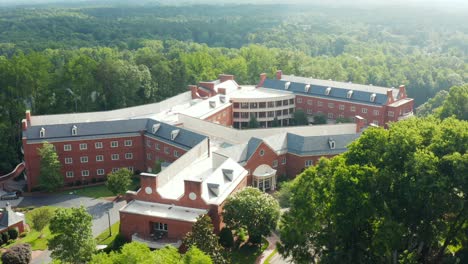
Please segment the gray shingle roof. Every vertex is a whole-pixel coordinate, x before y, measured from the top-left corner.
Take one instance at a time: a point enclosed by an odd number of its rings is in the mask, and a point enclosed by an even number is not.
[[[127,120],[122,120],[95,122],[76,123],[40,126],[31,126],[25,131],[23,131],[23,136],[27,137],[28,141],[41,140],[53,140],[79,138],[83,139],[88,138],[97,138],[112,135],[122,135],[132,133],[138,133],[141,131],[146,131],[146,135],[158,138],[170,143],[178,145],[185,148],[191,148],[206,138],[206,136],[178,127],[174,126],[151,119],[131,119]],[[152,132],[152,125],[160,122],[160,127],[155,135]],[[180,130],[177,136],[173,141],[171,138],[171,132],[175,130]],[[77,126],[77,136],[72,136],[71,132],[73,126]],[[40,135],[40,131],[43,127],[45,130],[45,137],[41,138]]]
[[[325,136],[317,136],[305,137],[289,133],[288,133],[287,137],[288,147],[288,152],[299,155],[333,155],[342,153],[346,151],[349,144],[358,138],[360,134],[329,135]],[[333,140],[335,143],[335,148],[333,149],[330,147],[329,140]]]
[[[253,137],[248,141],[247,148],[246,160],[249,160],[251,157],[255,152],[259,145],[263,142],[262,140],[258,138]]]
[[[24,216],[22,216],[19,214],[18,214],[12,210],[10,205],[8,203],[7,205],[3,211],[1,216],[0,219],[0,228],[5,228],[22,221],[24,221]]]
[[[311,84],[310,88],[307,92],[305,88],[307,83],[290,82],[288,90],[297,94],[307,95],[325,98],[331,98],[344,101],[356,102],[368,104],[373,105],[384,105],[387,101],[387,95],[382,93],[381,92],[381,88],[375,91],[369,90],[371,91],[354,90],[351,98],[347,99],[347,94],[350,89],[345,87],[336,87],[330,86],[331,88],[330,94],[327,96],[325,92],[328,86],[317,85]],[[285,90],[285,85],[288,81],[284,80],[270,79],[266,79],[264,82],[262,87],[271,89],[280,90]],[[376,95],[374,102],[371,102],[370,98],[373,93],[377,94]],[[336,84],[341,84],[337,82]]]

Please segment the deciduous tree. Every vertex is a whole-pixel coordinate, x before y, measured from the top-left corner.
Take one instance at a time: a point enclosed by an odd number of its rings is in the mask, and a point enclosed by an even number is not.
[[[51,192],[56,190],[63,186],[63,177],[61,174],[61,165],[58,159],[58,156],[55,150],[53,145],[47,142],[46,141],[38,151],[41,158],[40,167],[40,175],[39,179],[41,188],[47,191]]]
[[[125,193],[129,188],[132,182],[132,177],[133,173],[129,170],[126,168],[122,168],[118,170],[107,175],[107,180],[106,185],[109,190],[116,195],[120,195]]]

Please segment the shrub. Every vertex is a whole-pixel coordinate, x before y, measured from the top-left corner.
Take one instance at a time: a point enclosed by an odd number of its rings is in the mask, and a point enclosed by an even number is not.
[[[81,180],[77,180],[76,182],[75,180],[75,185],[78,186],[82,185],[81,184]]]
[[[24,238],[27,234],[27,232],[24,232],[19,235],[20,238]]]
[[[97,181],[97,179],[96,178],[92,178],[91,182],[94,183],[98,182]]]
[[[28,264],[31,260],[31,246],[28,244],[18,244],[5,251],[2,256],[1,259],[3,263],[18,264]]]
[[[124,235],[118,234],[115,238],[111,245],[106,249],[109,249],[109,253],[111,251],[117,251],[121,249],[121,247],[127,243],[127,240]]]
[[[14,239],[13,240],[18,238],[19,232],[17,228],[12,228],[14,229],[9,229],[8,232],[10,239]]]
[[[232,248],[234,245],[234,239],[232,233],[232,232],[228,227],[227,229],[226,227],[222,229],[219,234],[219,242],[223,247],[228,248]]]
[[[3,243],[7,243],[9,241],[10,237],[8,233],[9,232],[4,232],[1,234],[1,238],[3,242]]]

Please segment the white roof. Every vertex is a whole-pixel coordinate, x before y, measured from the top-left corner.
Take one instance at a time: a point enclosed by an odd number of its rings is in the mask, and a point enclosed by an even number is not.
[[[218,88],[225,88],[226,90],[226,94],[230,93],[232,91],[237,90],[239,86],[236,81],[232,80],[228,80],[221,83],[215,84],[214,89],[218,94]]]
[[[294,97],[294,94],[290,91],[282,91],[263,88],[258,88],[255,86],[241,86],[241,89],[235,89],[237,90],[231,92],[229,95],[233,100],[246,99],[264,99],[275,98],[284,96],[289,97]]]
[[[389,89],[391,89],[393,94],[393,98],[397,98],[399,91],[398,89],[393,89],[385,87],[370,85],[357,84],[349,82],[342,82],[330,80],[324,80],[297,76],[291,75],[284,75],[283,73],[281,80],[301,83],[305,83],[313,85],[340,88],[359,91],[369,92],[382,94],[386,94]]]
[[[193,102],[197,102],[196,103],[180,112],[181,113],[190,116],[203,119],[210,116],[227,107],[231,105],[229,101],[227,96],[219,94],[204,100],[198,100]],[[224,97],[224,101],[222,103],[221,98]]]
[[[162,218],[190,222],[196,222],[197,217],[208,213],[208,211],[203,209],[199,209],[187,207],[178,206],[169,204],[165,204],[150,202],[146,202],[137,200],[133,200],[128,204],[123,207],[120,212],[136,214],[142,215]]]
[[[288,133],[285,132],[262,138],[264,142],[274,150],[278,154],[285,154],[287,151],[287,134]]]

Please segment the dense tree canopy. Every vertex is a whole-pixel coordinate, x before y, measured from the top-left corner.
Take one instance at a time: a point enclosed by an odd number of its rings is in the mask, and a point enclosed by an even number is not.
[[[292,187],[291,208],[282,219],[280,252],[285,256],[289,255],[299,263],[308,263],[318,261],[322,263],[391,263],[395,261],[428,263],[455,262],[455,258],[465,250],[461,245],[466,245],[467,239],[466,229],[468,225],[467,197],[468,191],[468,179],[466,175],[468,168],[468,122],[450,118],[441,121],[431,117],[423,119],[415,118],[392,124],[388,131],[381,128],[373,128],[366,130],[358,140],[351,144],[347,152],[330,160],[322,159],[316,167],[309,168],[296,179]]]
[[[125,194],[126,191],[128,191],[130,186],[132,182],[132,178],[133,174],[129,169],[125,168],[122,168],[118,170],[107,175],[107,180],[106,185],[109,190],[114,194],[116,195],[120,195]]]
[[[41,188],[47,191],[55,191],[63,186],[63,178],[61,174],[61,165],[58,159],[58,156],[55,150],[53,145],[47,142],[45,142],[42,147],[38,151],[41,159],[40,166],[40,175],[39,179]]]

